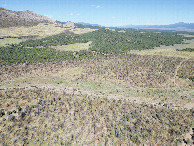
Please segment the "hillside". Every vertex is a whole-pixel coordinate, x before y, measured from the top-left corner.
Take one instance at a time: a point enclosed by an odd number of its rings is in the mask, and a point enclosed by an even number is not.
[[[66,24],[64,25],[70,24],[74,26],[76,28],[82,28],[83,29],[84,28],[97,29],[104,27],[105,26],[101,26],[97,24],[93,24],[80,22],[76,23],[70,22],[69,21],[67,22],[55,21],[59,24]]]
[[[4,8],[0,7],[0,27],[6,28],[6,27],[23,26],[32,26],[36,25],[40,23],[53,23],[54,21],[47,17],[46,16],[37,14],[32,11],[26,10],[28,11],[14,11],[8,10]]]
[[[62,23],[58,21],[54,21],[47,17],[43,15],[37,14],[32,11],[26,10],[28,11],[14,11],[10,10],[0,7],[0,46],[6,46],[9,44],[18,44],[18,43],[26,40],[27,39],[32,39],[43,38],[45,37],[63,33],[70,33],[81,34],[90,32],[95,31],[94,29],[86,28],[79,28],[75,26],[77,25],[73,22],[67,21],[69,22]]]

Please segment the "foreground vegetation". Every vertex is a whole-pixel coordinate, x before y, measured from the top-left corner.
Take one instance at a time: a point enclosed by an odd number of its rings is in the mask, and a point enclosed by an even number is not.
[[[1,144],[7,145],[22,144],[24,145],[29,144],[38,145],[42,144],[57,145],[82,144],[86,145],[91,144],[114,145],[144,144],[153,145],[157,144],[164,145],[179,145],[183,138],[181,135],[189,131],[189,127],[193,126],[193,110],[175,110],[164,107],[155,107],[152,105],[142,104],[144,105],[136,105],[131,103],[126,100],[110,100],[103,98],[94,97],[87,95],[76,96],[74,93],[70,94],[63,93],[59,93],[51,91],[37,90],[29,90],[18,89],[14,90],[0,92],[0,99],[2,104],[0,105],[1,111],[1,133],[0,131],[1,139]]]

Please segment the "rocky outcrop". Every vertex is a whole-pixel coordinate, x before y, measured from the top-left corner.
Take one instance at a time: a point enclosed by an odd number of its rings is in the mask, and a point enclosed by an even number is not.
[[[0,27],[6,27],[23,26],[32,26],[36,25],[40,23],[54,23],[54,21],[47,17],[46,16],[37,14],[32,11],[26,10],[28,11],[14,11],[8,10],[4,8],[0,7]]]

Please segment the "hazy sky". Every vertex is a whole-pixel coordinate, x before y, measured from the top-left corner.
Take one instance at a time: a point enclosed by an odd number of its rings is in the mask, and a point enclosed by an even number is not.
[[[0,0],[0,6],[8,9],[15,10],[31,10],[37,13],[41,14],[46,15],[55,20],[63,21],[84,22],[103,25],[108,26],[116,26],[132,24],[135,25],[140,25],[144,24],[148,25],[157,24],[170,24],[179,22],[194,23],[194,0]]]

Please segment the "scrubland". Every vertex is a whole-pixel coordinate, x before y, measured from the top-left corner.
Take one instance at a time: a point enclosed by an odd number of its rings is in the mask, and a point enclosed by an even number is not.
[[[192,145],[194,136],[194,77],[194,65],[193,52],[181,51],[176,51],[176,49],[194,48],[192,39],[182,43],[182,38],[173,34],[164,33],[164,35],[148,33],[139,34],[139,32],[127,32],[127,30],[121,32],[106,30],[102,30],[81,36],[67,35],[55,36],[42,39],[36,41],[32,40],[20,43],[22,47],[15,45],[3,49],[7,51],[5,55],[13,58],[13,64],[8,59],[7,64],[3,64],[0,68],[0,144],[5,145],[186,145]],[[66,60],[61,55],[58,61],[52,59],[45,62],[48,56],[44,56],[46,59],[42,61],[40,56],[35,56],[40,60],[33,62],[22,60],[22,56],[18,63],[9,53],[14,50],[11,47],[19,48],[21,52],[30,49],[34,50],[31,55],[38,50],[37,54],[44,53],[49,50],[60,49],[56,54],[65,53],[73,53],[72,58]],[[157,45],[168,43],[168,46],[155,48]],[[114,49],[110,49],[112,48],[118,35],[119,37]],[[138,35],[138,41],[132,38]],[[139,51],[133,51],[134,46]],[[92,52],[92,57],[86,56]],[[124,50],[125,46],[130,48]],[[122,47],[119,51],[116,48]],[[55,57],[52,54],[48,57]],[[171,42],[166,38],[171,38]],[[29,57],[26,53],[24,57]],[[154,47],[149,50],[148,47]],[[146,37],[151,34],[150,38]],[[77,57],[79,54],[82,58]],[[133,42],[133,46],[129,42]],[[49,46],[53,47],[48,49]]]
[[[27,144],[36,145],[40,144],[47,145],[71,145],[79,144],[90,145],[97,144],[106,145],[151,144],[170,145],[181,144],[185,134],[190,130],[193,125],[193,83],[189,78],[193,73],[193,59],[186,60],[181,58],[156,56],[150,56],[130,55],[132,56],[103,58],[88,60],[52,63],[27,64],[10,66],[5,66],[1,68],[1,113],[6,114],[1,117],[1,139],[4,144],[12,145],[13,144]]]

